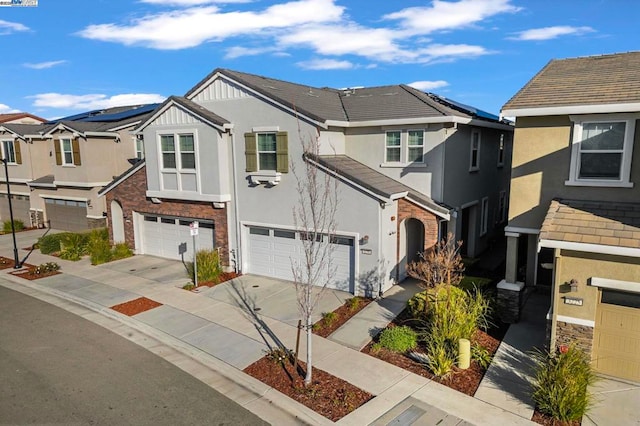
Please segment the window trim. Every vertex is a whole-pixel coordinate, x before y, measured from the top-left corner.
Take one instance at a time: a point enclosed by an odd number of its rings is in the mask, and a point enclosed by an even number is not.
[[[571,143],[571,153],[569,177],[565,182],[565,186],[619,187],[631,188],[635,185],[630,180],[631,166],[635,133],[636,120],[640,119],[640,114],[608,114],[606,115],[590,115],[570,116],[570,119],[573,123],[573,135]],[[599,123],[614,123],[612,122],[625,123],[625,132],[623,144],[621,165],[620,172],[620,178],[616,180],[610,179],[591,179],[579,178],[580,145],[582,141],[583,130],[584,124]]]
[[[200,178],[198,143],[199,139],[197,129],[192,128],[167,129],[156,131],[156,146],[158,170],[158,175],[160,188],[160,192],[171,191],[176,192],[180,192],[184,191],[189,194],[199,194],[202,189]],[[182,161],[180,147],[180,135],[192,135],[194,143],[194,152],[195,169],[186,169],[182,168]],[[162,136],[172,136],[174,139],[174,156],[176,168],[165,168],[164,165],[162,145]],[[183,189],[181,175],[195,175],[196,185],[196,189],[192,191]],[[177,180],[177,190],[171,189],[165,189],[163,175],[175,175]]]
[[[71,166],[75,166],[73,151],[73,137],[60,137],[59,142],[61,158],[61,165],[67,167]],[[65,151],[64,141],[69,141],[69,152]],[[67,162],[66,155],[68,152],[71,157],[71,162]]]
[[[428,131],[427,127],[412,128],[395,129],[391,128],[384,131],[383,151],[382,154],[383,162],[378,166],[382,168],[401,168],[416,167],[423,168],[427,166],[425,159],[425,152],[427,135]],[[409,161],[409,150],[412,146],[414,148],[421,147],[418,145],[409,146],[409,132],[422,132],[422,153],[420,161]],[[387,147],[387,135],[390,133],[400,133],[400,146]],[[400,153],[399,161],[389,161],[387,154],[387,149],[398,149]]]
[[[384,164],[391,164],[398,165],[403,164],[402,152],[403,152],[402,146],[403,146],[403,130],[385,130],[384,149]],[[394,145],[390,147],[388,145],[388,140],[389,142],[388,136],[392,133],[399,133],[399,145]],[[390,161],[388,157],[388,149],[398,150],[399,154],[397,161]]]
[[[425,133],[424,129],[407,129],[406,132],[406,164],[425,164],[424,157],[425,137]],[[410,132],[420,132],[422,135],[422,145],[409,145],[410,137]],[[411,148],[420,148],[421,150],[420,160],[416,161],[409,161],[409,152]],[[401,141],[402,144],[402,138]]]
[[[16,141],[12,139],[3,139],[0,141],[1,143],[1,151],[2,159],[3,159],[7,158],[7,154],[5,148],[7,143],[11,143],[12,144],[12,148],[13,160],[11,161],[7,161],[8,166],[9,165],[14,165],[18,164],[16,158],[16,150],[15,145]]]
[[[474,172],[480,170],[480,165],[481,143],[481,133],[480,129],[472,129],[471,133],[470,144],[469,170],[469,172]],[[474,147],[475,137],[473,136],[477,135],[477,147]],[[474,152],[476,152],[475,160],[476,160],[474,165]]]
[[[133,138],[134,140],[135,159],[141,160],[145,158],[144,151],[144,139],[134,136]]]
[[[500,133],[500,135],[498,145],[498,156],[497,167],[502,167],[504,166],[504,162],[506,143],[506,137],[505,133]]]
[[[488,231],[489,203],[489,197],[483,197],[481,201],[481,205],[480,226],[480,236],[486,235]]]
[[[257,172],[271,172],[276,173],[278,169],[278,161],[277,154],[278,152],[277,147],[277,143],[278,131],[261,131],[255,132],[256,154]],[[273,151],[260,151],[260,147],[259,140],[260,135],[273,135],[274,137],[275,146]],[[261,168],[260,163],[260,154],[272,154],[275,158],[275,164],[273,169],[265,169]]]

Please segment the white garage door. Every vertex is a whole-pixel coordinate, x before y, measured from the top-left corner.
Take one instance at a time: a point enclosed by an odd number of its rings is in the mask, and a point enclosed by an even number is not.
[[[190,233],[190,226],[194,219],[152,215],[144,214],[141,222],[142,248],[142,252],[146,254],[167,258],[180,260],[184,251],[184,261],[192,261],[193,257],[193,238]],[[199,224],[198,234],[196,238],[197,250],[215,248],[214,240],[214,223],[210,221],[197,220]]]
[[[262,227],[249,227],[249,257],[248,261],[250,273],[288,280],[293,280],[292,262],[304,262],[304,256],[300,232]],[[338,236],[333,239],[334,250],[332,260],[336,271],[333,280],[327,286],[331,288],[344,291],[353,292],[354,246],[354,238]]]

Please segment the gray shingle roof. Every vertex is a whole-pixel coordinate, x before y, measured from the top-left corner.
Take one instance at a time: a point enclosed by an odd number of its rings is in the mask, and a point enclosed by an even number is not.
[[[2,126],[21,136],[28,135],[36,135],[40,133],[40,132],[44,133],[53,126],[45,124],[21,124],[3,123]]]
[[[640,203],[620,203],[568,200],[553,200],[551,203],[541,228],[540,239],[632,248],[640,248]]]
[[[551,61],[503,106],[503,110],[564,106],[629,103],[640,102],[640,52],[630,52],[615,54],[565,59]]]
[[[50,187],[54,186],[55,176],[53,175],[46,175],[39,178],[33,180],[29,182],[28,183],[29,186],[40,187],[38,186],[46,187]]]
[[[438,204],[429,197],[359,162],[345,155],[312,156],[308,155],[311,159],[315,160],[322,165],[335,172],[340,176],[374,193],[381,197],[389,199],[394,195],[407,192],[406,198],[443,215],[448,214],[450,209],[445,206]]]
[[[171,96],[168,100],[172,100],[196,114],[204,118],[217,125],[222,126],[230,123],[228,120],[214,113],[208,109],[203,107],[196,103],[184,97],[175,96]]]

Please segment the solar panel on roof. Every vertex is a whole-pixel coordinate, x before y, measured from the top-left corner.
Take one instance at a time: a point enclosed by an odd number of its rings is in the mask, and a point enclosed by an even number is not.
[[[454,101],[450,99],[439,97],[443,102],[451,104],[455,108],[457,108],[472,115],[475,115],[479,117],[498,121],[500,120],[499,116],[490,113],[462,103]]]
[[[144,114],[155,110],[160,104],[148,104],[137,107],[132,107],[123,111],[120,111],[116,113],[103,113],[104,109],[89,111],[61,118],[46,123],[48,124],[52,124],[64,121],[102,122],[111,122],[118,121]],[[116,110],[123,107],[119,107],[117,108],[111,108]]]

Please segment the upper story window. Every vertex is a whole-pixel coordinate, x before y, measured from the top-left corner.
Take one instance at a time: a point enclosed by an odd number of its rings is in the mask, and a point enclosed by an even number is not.
[[[487,234],[488,230],[489,214],[489,198],[485,196],[482,200],[481,207],[481,213],[480,226],[481,224],[480,234],[481,236]]]
[[[289,160],[288,155],[288,136],[287,132],[275,131],[262,131],[245,133],[245,148],[246,170],[248,172],[288,173]]]
[[[380,166],[401,167],[417,163],[424,163],[425,134],[425,130],[394,130],[385,132],[385,146],[384,163]]]
[[[505,134],[501,132],[500,136],[498,148],[498,159],[497,166],[500,167],[504,165],[505,147]]]
[[[139,160],[144,158],[144,140],[136,137],[135,140],[135,154],[136,154],[135,158],[139,159]]]
[[[475,171],[479,170],[480,160],[480,153],[481,135],[479,130],[473,130],[471,134],[470,160],[469,171]]]
[[[19,151],[19,143],[12,140],[3,140],[2,143],[2,158],[6,160],[8,164],[18,164],[22,161],[18,161],[18,157],[16,147],[17,147]]]
[[[633,185],[630,181],[631,160],[635,127],[635,117],[624,115],[617,115],[610,118],[603,118],[591,116],[571,117],[575,124],[572,145],[572,151],[569,180],[565,183],[568,185],[589,186],[611,186],[632,187]]]
[[[195,140],[193,134],[176,134],[166,135],[160,135],[162,159],[162,165],[164,169],[196,170],[195,151]],[[175,143],[177,138],[178,144]]]
[[[408,147],[407,158],[408,162],[423,162],[424,146],[424,131],[420,130],[412,130],[408,132]]]
[[[393,131],[391,132],[386,132],[386,151],[385,162],[389,163],[394,162],[401,162],[401,131]]]
[[[54,141],[54,145],[57,165],[70,166],[81,166],[81,161],[79,143],[78,138],[70,138],[62,137],[59,139]]]

